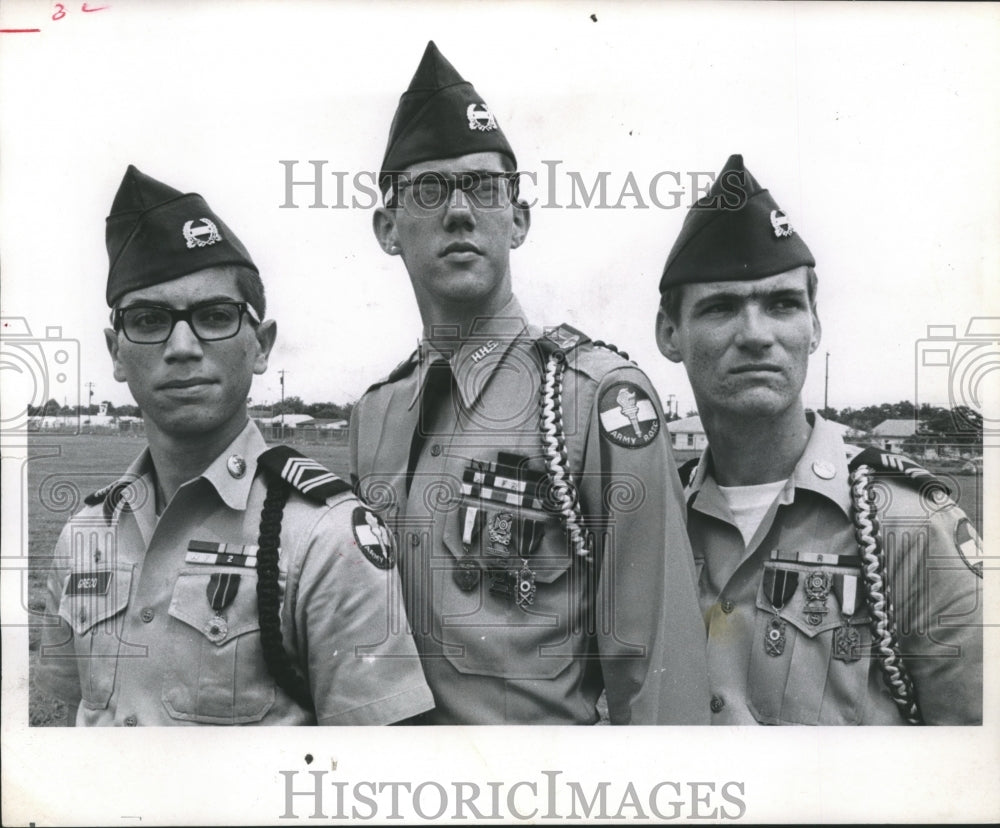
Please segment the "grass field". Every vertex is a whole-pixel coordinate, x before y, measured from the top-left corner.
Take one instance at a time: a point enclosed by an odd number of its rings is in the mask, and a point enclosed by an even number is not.
[[[44,435],[30,445],[27,482],[29,581],[29,610],[38,613],[45,607],[43,594],[45,577],[59,533],[69,517],[81,508],[86,495],[115,480],[144,448],[144,440],[133,437],[83,435],[75,436]],[[33,670],[40,634],[40,630],[32,629],[29,635],[29,653],[30,688],[29,713],[33,725],[59,724],[66,711],[54,700],[46,697],[35,687]],[[292,443],[301,451],[346,478],[350,470],[347,445],[326,442],[314,443]],[[982,476],[968,475],[951,478],[958,484],[958,502],[982,535]]]

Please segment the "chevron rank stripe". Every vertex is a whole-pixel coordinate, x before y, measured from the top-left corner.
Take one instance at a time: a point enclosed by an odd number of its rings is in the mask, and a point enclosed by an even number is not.
[[[279,445],[267,450],[258,459],[259,466],[280,477],[304,496],[316,503],[323,504],[334,496],[350,491],[350,485],[315,460],[305,457],[291,447]]]
[[[852,472],[861,465],[867,465],[873,468],[876,473],[891,475],[897,480],[907,482],[910,486],[923,490],[925,486],[932,484],[946,494],[950,495],[950,487],[942,480],[934,474],[906,457],[886,452],[874,447],[867,447],[849,461],[849,468]]]
[[[304,493],[312,490],[326,483],[332,482],[339,479],[317,462],[307,458],[290,458],[286,463],[280,475],[298,489]]]

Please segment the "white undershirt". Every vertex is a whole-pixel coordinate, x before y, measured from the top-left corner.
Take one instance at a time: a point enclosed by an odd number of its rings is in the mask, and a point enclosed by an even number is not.
[[[786,484],[786,479],[762,484],[743,486],[718,486],[728,505],[737,526],[743,537],[745,545],[749,544],[770,507]]]

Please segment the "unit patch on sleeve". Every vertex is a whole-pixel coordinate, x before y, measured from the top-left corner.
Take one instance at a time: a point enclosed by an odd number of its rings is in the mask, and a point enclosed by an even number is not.
[[[620,446],[628,448],[641,448],[651,443],[659,433],[661,428],[660,419],[650,398],[639,386],[628,382],[611,384],[602,394],[599,404],[601,433],[610,441]]]
[[[395,552],[392,537],[388,529],[376,514],[363,506],[355,507],[352,516],[352,522],[355,539],[358,546],[371,563],[380,569],[392,569],[395,563]]]
[[[957,524],[955,528],[955,542],[958,553],[967,567],[981,579],[983,576],[983,562],[981,558],[982,550],[980,541],[968,518],[964,516]]]

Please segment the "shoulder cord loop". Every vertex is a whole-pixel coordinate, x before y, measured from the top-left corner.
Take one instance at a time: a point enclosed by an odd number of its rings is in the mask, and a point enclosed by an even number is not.
[[[569,536],[573,549],[577,555],[587,557],[590,551],[581,530],[582,512],[579,503],[578,492],[569,467],[562,416],[562,396],[563,376],[566,365],[566,357],[562,351],[556,351],[548,359],[541,391],[540,429],[547,470],[552,480],[552,495],[556,502],[564,528]]]
[[[278,582],[279,573],[278,554],[283,510],[289,495],[290,487],[282,478],[265,473],[267,480],[267,490],[261,514],[258,543],[257,580],[258,616],[263,656],[269,672],[276,682],[290,697],[307,710],[314,710],[306,680],[295,669],[288,654],[284,649],[281,631],[279,610],[280,600]]]
[[[902,660],[896,633],[890,586],[886,577],[885,554],[882,546],[872,484],[874,472],[870,466],[862,464],[851,472],[849,479],[852,499],[852,514],[856,537],[863,560],[867,602],[873,619],[874,644],[885,683],[893,700],[908,723],[916,725],[924,724],[916,699],[913,681]]]

